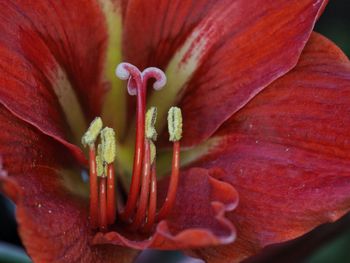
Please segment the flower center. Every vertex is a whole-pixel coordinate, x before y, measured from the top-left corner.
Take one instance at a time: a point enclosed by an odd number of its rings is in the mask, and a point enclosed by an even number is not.
[[[182,134],[182,117],[180,108],[172,107],[168,113],[168,121],[169,139],[173,144],[173,153],[171,175],[167,196],[161,209],[157,212],[157,194],[156,157],[156,149],[154,142],[158,136],[155,128],[157,109],[152,107],[146,112],[146,92],[148,80],[154,79],[153,89],[160,90],[166,83],[166,77],[160,69],[151,67],[146,69],[142,72],[134,66],[128,63],[120,63],[116,69],[116,75],[123,80],[128,80],[127,86],[128,92],[131,96],[136,96],[137,101],[136,108],[136,133],[132,175],[129,193],[125,204],[117,201],[118,191],[116,186],[115,173],[116,142],[114,130],[107,127],[103,128],[102,120],[98,116],[92,123],[82,139],[83,146],[89,146],[90,204],[90,220],[92,228],[99,228],[101,232],[106,230],[118,221],[128,224],[130,230],[134,231],[149,232],[155,223],[166,218],[169,214],[175,202],[179,175],[180,157],[180,141]]]

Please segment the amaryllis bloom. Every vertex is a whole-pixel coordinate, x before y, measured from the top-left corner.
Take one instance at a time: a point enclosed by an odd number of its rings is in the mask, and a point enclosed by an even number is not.
[[[161,249],[179,249],[210,262],[237,262],[256,253],[265,246],[293,239],[323,223],[336,220],[350,210],[350,64],[348,59],[331,41],[312,31],[327,2],[320,0],[235,0],[99,0],[69,0],[65,1],[33,0],[3,0],[0,4],[0,122],[1,189],[17,204],[16,214],[20,234],[27,251],[35,262],[131,262],[140,250],[148,248]],[[80,140],[93,120],[101,121],[100,127],[90,131],[83,141],[88,147],[84,148]],[[151,107],[158,112],[156,122],[154,113],[145,121],[145,112]]]

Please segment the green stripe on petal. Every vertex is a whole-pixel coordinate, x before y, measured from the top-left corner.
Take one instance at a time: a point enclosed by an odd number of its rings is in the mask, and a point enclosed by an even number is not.
[[[121,44],[122,42],[122,16],[120,7],[115,5],[111,0],[100,0],[99,2],[102,10],[106,18],[109,40],[108,38],[104,75],[106,80],[109,84],[109,91],[107,92],[102,111],[102,118],[107,125],[113,128],[117,131],[117,136],[120,136],[123,132],[125,128],[126,108],[126,93],[122,81],[115,76],[115,69],[118,64],[122,62]]]
[[[67,74],[63,71],[61,67],[57,66],[57,71],[52,79],[53,79],[53,89],[61,106],[64,113],[69,126],[71,129],[74,140],[77,144],[87,128],[87,124],[85,118],[81,105],[73,88],[69,80],[68,79]]]
[[[171,60],[165,72],[167,79],[167,84],[165,88],[159,91],[153,93],[148,102],[148,106],[153,105],[158,108],[158,118],[159,120],[156,125],[157,130],[162,131],[166,124],[167,113],[170,107],[176,105],[176,104],[180,98],[181,91],[186,85],[200,64],[202,58],[205,53],[208,42],[208,38],[211,34],[209,28],[201,27],[194,30],[193,32],[175,54]]]

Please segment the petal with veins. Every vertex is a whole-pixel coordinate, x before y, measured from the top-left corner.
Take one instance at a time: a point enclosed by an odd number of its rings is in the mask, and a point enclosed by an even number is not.
[[[150,105],[158,107],[159,119],[157,129],[165,126],[166,113],[168,109],[178,103],[184,114],[184,128],[183,145],[192,146],[209,137],[223,122],[240,109],[257,94],[272,82],[283,75],[295,66],[302,50],[309,37],[315,22],[322,10],[326,1],[314,0],[291,1],[287,0],[255,0],[251,1],[241,0],[194,0],[176,0],[172,1],[162,0],[137,0],[129,2],[126,12],[123,45],[126,60],[142,69],[149,65],[161,68],[167,73],[168,81],[167,85],[161,92],[154,92],[150,99]]]
[[[75,152],[78,157],[83,160],[80,150],[70,143],[78,143],[85,128],[86,122],[85,118],[90,119],[98,115],[101,109],[102,97],[105,91],[105,86],[102,81],[103,63],[107,34],[104,17],[97,2],[77,0],[61,2],[36,0],[26,1],[18,0],[14,1],[1,1],[0,6],[0,59],[0,103],[10,110],[13,114],[38,128],[43,132],[62,142]]]
[[[0,190],[9,196],[17,205],[16,216],[19,226],[19,232],[28,253],[34,262],[72,262],[77,261],[85,263],[106,262],[130,262],[137,252],[125,248],[121,249],[106,246],[94,247],[90,245],[90,228],[87,213],[87,200],[79,196],[81,184],[75,186],[74,192],[70,192],[66,185],[66,176],[72,177],[80,174],[75,171],[67,175],[64,170],[75,168],[72,164],[72,157],[65,147],[48,136],[41,133],[36,129],[23,121],[18,119],[2,106],[0,106],[0,122],[2,126],[0,137],[0,152],[3,165],[0,170],[6,170],[7,176],[0,176]]]
[[[296,68],[267,88],[224,124],[213,137],[220,142],[214,150],[195,164],[207,168],[218,166],[224,169],[228,175],[220,178],[236,187],[240,197],[240,205],[229,217],[238,229],[238,240],[228,247],[204,249],[196,253],[211,262],[237,262],[255,253],[264,246],[289,240],[304,234],[320,224],[336,220],[350,210],[350,113],[350,61],[332,42],[315,33],[306,47]]]

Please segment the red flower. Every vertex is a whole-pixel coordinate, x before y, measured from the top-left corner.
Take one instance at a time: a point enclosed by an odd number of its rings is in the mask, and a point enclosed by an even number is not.
[[[350,63],[344,54],[332,43],[312,30],[327,1],[315,0],[288,1],[232,0],[161,1],[157,0],[102,1],[82,0],[60,1],[36,1],[7,0],[0,3],[0,155],[3,161],[2,190],[16,202],[19,231],[28,252],[35,262],[130,262],[138,250],[149,247],[161,249],[183,249],[210,262],[237,262],[255,253],[267,245],[293,239],[326,222],[336,220],[350,209],[350,113]],[[126,98],[126,90],[114,74],[115,67],[123,60],[131,63],[142,69],[153,66],[163,69],[169,80],[165,88],[148,96],[148,105],[158,107],[158,130],[160,137],[157,165],[159,174],[168,174],[171,160],[166,153],[167,146],[164,128],[166,113],[171,106],[178,105],[183,111],[182,167],[175,206],[167,217],[154,225],[150,233],[132,230],[118,219],[105,234],[93,229],[88,219],[88,186],[80,178],[82,168],[86,163],[79,141],[89,122],[96,116],[101,116],[105,124],[116,129],[118,143],[117,162],[122,181],[127,184],[131,174],[134,115],[134,98]],[[165,199],[168,183],[163,179],[158,188],[159,200]]]

